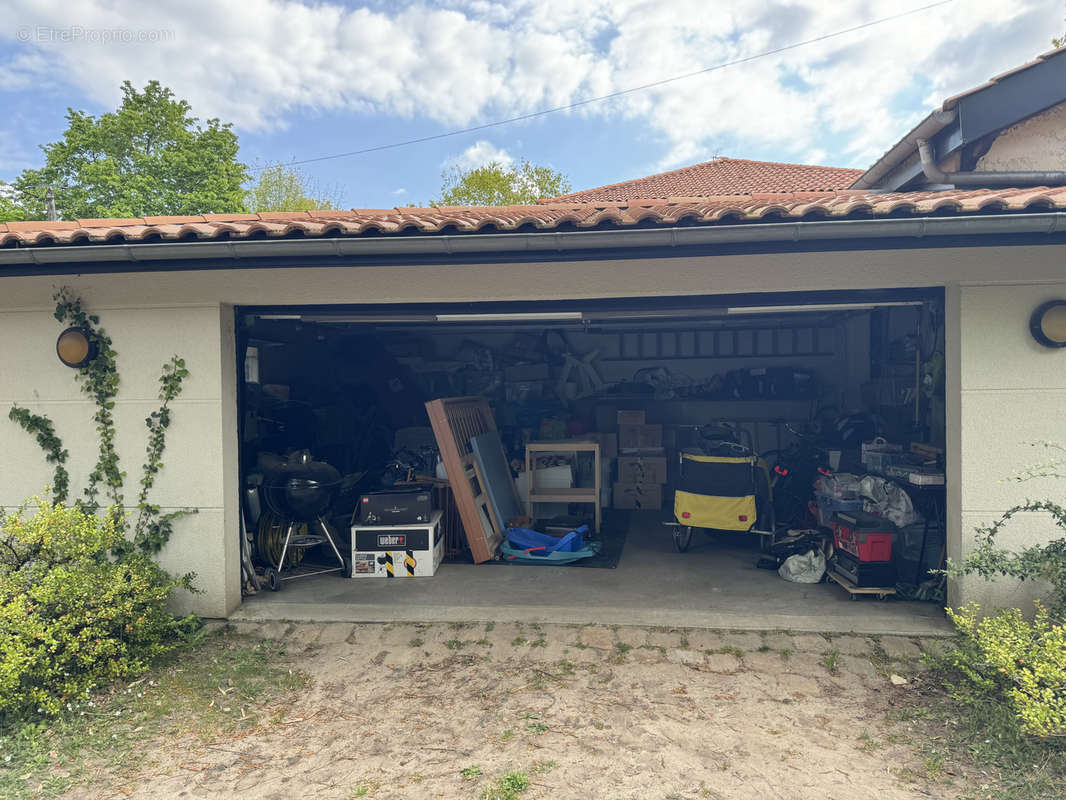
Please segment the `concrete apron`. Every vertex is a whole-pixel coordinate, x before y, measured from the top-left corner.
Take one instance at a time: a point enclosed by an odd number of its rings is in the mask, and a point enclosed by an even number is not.
[[[578,609],[548,606],[535,609],[517,606],[468,606],[376,605],[325,603],[287,603],[279,598],[266,602],[246,603],[228,618],[232,621],[267,622],[279,621],[323,623],[328,622],[362,623],[423,622],[502,622],[620,625],[720,630],[782,630],[813,633],[845,633],[934,637],[953,635],[953,628],[947,620],[903,615],[875,616],[858,611],[848,615],[824,616],[805,614],[766,614],[755,612],[706,612],[664,609]]]
[[[498,565],[443,564],[433,578],[361,578],[346,580],[334,574],[285,582],[280,592],[265,590],[247,600],[229,619],[255,622],[286,621],[369,623],[408,622],[507,622],[660,626],[684,628],[762,630],[928,636],[951,635],[952,627],[937,604],[860,597],[852,601],[841,587],[827,583],[808,585],[786,582],[775,572],[756,568],[757,545],[743,537],[696,536],[688,553],[676,554],[656,515],[634,515],[620,563],[616,569]]]

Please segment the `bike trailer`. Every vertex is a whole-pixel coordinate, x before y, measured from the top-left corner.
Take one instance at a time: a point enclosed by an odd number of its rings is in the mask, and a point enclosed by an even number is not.
[[[750,531],[757,523],[759,504],[758,496],[769,497],[769,478],[766,466],[755,456],[727,456],[705,455],[685,451],[681,455],[681,476],[674,497],[674,515],[681,525],[725,531]]]

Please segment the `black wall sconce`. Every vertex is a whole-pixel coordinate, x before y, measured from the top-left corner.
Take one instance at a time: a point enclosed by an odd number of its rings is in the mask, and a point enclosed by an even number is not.
[[[93,360],[97,354],[97,347],[88,330],[77,327],[70,327],[62,332],[59,336],[56,343],[56,352],[61,362],[68,367],[81,368]]]
[[[1051,348],[1061,348],[1066,347],[1066,300],[1058,299],[1048,301],[1037,307],[1033,312],[1030,318],[1030,333],[1038,343]]]

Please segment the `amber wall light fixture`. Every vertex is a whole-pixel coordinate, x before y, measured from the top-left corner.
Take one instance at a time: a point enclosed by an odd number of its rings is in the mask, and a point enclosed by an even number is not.
[[[59,336],[56,343],[56,349],[58,357],[63,364],[72,368],[81,368],[93,360],[97,354],[97,348],[88,330],[78,327],[70,327],[63,331]]]
[[[1044,302],[1034,310],[1030,318],[1030,332],[1034,339],[1040,344],[1050,348],[1061,348],[1066,347],[1066,300],[1058,299]]]

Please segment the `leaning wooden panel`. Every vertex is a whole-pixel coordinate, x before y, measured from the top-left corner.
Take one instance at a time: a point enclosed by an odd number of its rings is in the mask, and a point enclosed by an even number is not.
[[[480,487],[476,486],[476,477],[472,481],[468,467],[472,458],[471,438],[495,430],[496,426],[487,398],[481,397],[463,397],[432,400],[425,404],[430,421],[453,492],[474,561],[478,564],[493,558],[502,539],[501,533],[488,523],[483,510],[485,497]]]

